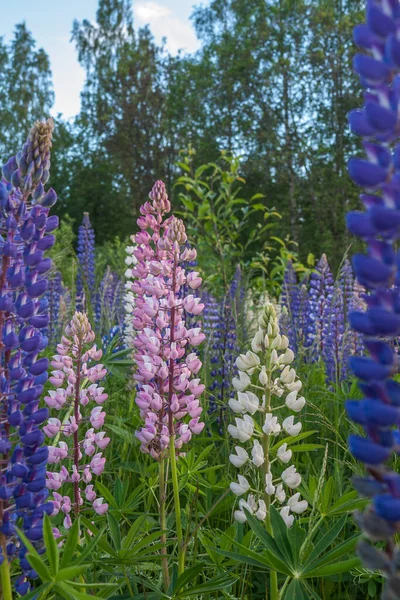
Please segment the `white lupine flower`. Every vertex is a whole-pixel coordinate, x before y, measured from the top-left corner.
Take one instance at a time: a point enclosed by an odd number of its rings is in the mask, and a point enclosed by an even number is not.
[[[264,386],[268,384],[268,373],[267,375],[265,366],[262,366],[261,371],[259,375],[259,382]]]
[[[291,383],[290,384],[286,383],[285,385],[289,392],[296,391],[300,391],[300,390],[302,387],[302,382],[299,380],[298,380]]]
[[[294,359],[294,355],[293,351],[289,348],[287,348],[284,355],[281,355],[279,358],[279,364],[283,364],[288,365],[292,363]]]
[[[267,513],[266,505],[264,501],[265,500],[260,499],[259,502],[259,507],[255,514],[255,515],[259,520],[263,521],[266,519]]]
[[[228,403],[230,408],[236,413],[244,414],[247,410],[246,404],[242,401],[231,398]]]
[[[238,477],[238,482],[240,483],[233,482],[230,484],[230,488],[233,493],[238,496],[245,494],[250,488],[250,485],[247,479],[243,476],[239,474]]]
[[[243,404],[246,408],[246,411],[253,415],[255,414],[259,407],[259,399],[254,393],[250,392],[238,392],[238,396],[239,402]]]
[[[307,501],[303,500],[299,501],[300,495],[299,491],[289,498],[287,504],[291,511],[297,514],[301,514],[302,513],[307,509],[308,505]]]
[[[248,441],[252,437],[254,429],[254,422],[252,418],[248,415],[244,415],[244,419],[235,418],[236,426],[230,425],[228,427],[228,431],[233,438],[238,439],[242,442]]]
[[[246,450],[239,446],[235,446],[236,454],[230,454],[229,459],[232,464],[236,467],[240,467],[244,465],[249,459],[249,456]]]
[[[268,472],[265,476],[265,483],[266,481],[265,492],[269,495],[273,495],[275,492],[275,487],[272,482],[272,476],[271,472]]]
[[[251,381],[250,378],[247,373],[243,372],[244,371],[239,371],[239,379],[235,377],[234,379],[233,377],[232,383],[233,387],[238,391],[243,391],[249,386]]]
[[[237,522],[241,523],[245,523],[246,521],[246,516],[244,512],[240,510],[236,510],[235,512],[234,510],[234,518]]]
[[[271,344],[271,347],[274,349],[279,349],[281,344],[281,335],[279,334],[277,334],[275,338],[273,340]]]
[[[292,489],[294,489],[298,487],[301,483],[301,476],[296,470],[295,466],[293,465],[288,468],[282,472],[281,477],[285,484]]]
[[[263,331],[260,327],[259,329],[252,340],[251,345],[252,351],[256,353],[259,352],[263,351],[264,337],[264,333]]]
[[[263,432],[267,435],[272,434],[274,435],[279,433],[281,431],[281,427],[276,416],[273,416],[272,413],[267,413],[265,417],[265,421],[263,426],[262,428]]]
[[[283,443],[279,448],[277,452],[277,455],[280,460],[284,463],[288,463],[291,459],[292,455],[292,451],[287,449],[287,443]]]
[[[297,398],[297,391],[291,391],[286,398],[285,403],[287,407],[291,410],[295,412],[299,412],[304,407],[305,403],[305,398],[301,396]]]
[[[288,417],[283,421],[282,426],[284,430],[288,435],[293,436],[297,436],[300,432],[302,428],[302,423],[300,422],[294,424],[294,419],[293,415],[292,415]]]
[[[293,453],[287,443],[282,444],[277,448],[271,441],[270,436],[277,436],[283,431],[292,436],[298,435],[302,426],[300,422],[295,423],[293,416],[288,417],[280,424],[278,414],[274,412],[283,401],[290,410],[297,412],[303,408],[306,399],[298,395],[302,385],[296,374],[295,369],[290,366],[294,359],[294,353],[289,347],[289,339],[280,333],[277,314],[272,304],[268,303],[258,319],[259,328],[251,343],[251,349],[237,358],[236,362],[239,372],[232,383],[237,393],[229,402],[231,409],[239,415],[235,419],[235,423],[228,426],[229,435],[246,445],[246,449],[240,446],[235,446],[235,453],[230,454],[229,459],[232,464],[239,468],[246,465],[246,477],[238,476],[238,482],[233,482],[230,487],[234,494],[241,496],[259,484],[260,479],[259,475],[254,476],[256,469],[277,460],[274,469],[282,469],[282,473],[275,471],[276,484],[270,471],[265,476],[265,489],[256,489],[255,495],[249,493],[247,500],[240,498],[238,509],[234,513],[235,520],[244,524],[247,511],[263,522],[268,516],[266,503],[263,498],[264,494],[270,496],[273,501],[282,505],[281,514],[289,528],[293,523],[295,514],[301,514],[307,507],[307,503],[297,492],[287,499],[287,489],[295,490],[301,483],[301,477],[294,465],[284,468],[282,464],[286,465],[291,461]],[[260,428],[264,439],[268,436],[266,444],[260,442]],[[275,401],[282,397],[282,401]]]
[[[289,343],[289,342],[288,338],[284,335],[282,335],[281,340],[281,344],[279,350],[284,350],[288,347]]]
[[[262,447],[258,440],[255,440],[253,444],[252,453],[252,462],[256,467],[260,467],[264,462],[265,461],[263,448]]]
[[[241,354],[236,360],[236,364],[237,368],[241,371],[248,371],[252,369],[260,364],[260,359],[253,351],[249,351],[245,354]]]
[[[295,380],[296,374],[295,370],[287,365],[282,371],[280,376],[280,380],[285,384],[293,384]]]
[[[285,522],[288,528],[292,526],[293,525],[294,517],[294,516],[289,514],[289,512],[290,510],[288,506],[285,506],[279,511],[281,516]]]
[[[282,504],[285,500],[286,496],[286,494],[283,488],[283,485],[279,483],[277,487],[276,485],[276,489],[275,496],[278,501],[278,502]]]

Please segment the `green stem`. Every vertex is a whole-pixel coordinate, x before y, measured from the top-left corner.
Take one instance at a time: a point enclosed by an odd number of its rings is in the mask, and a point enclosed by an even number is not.
[[[267,365],[268,363],[267,373],[268,381],[265,386],[265,408],[266,414],[271,412],[271,394],[272,370],[270,362],[270,352],[267,352]],[[270,458],[269,454],[270,446],[270,435],[263,434],[263,445],[265,461],[263,465],[264,475],[264,486],[265,484],[265,475],[270,471]],[[280,596],[278,586],[277,572],[270,568],[270,600],[279,600]],[[273,532],[270,515],[271,499],[270,495],[265,492],[264,495],[264,500],[266,504],[267,513],[266,528],[269,534],[273,537]]]
[[[5,544],[3,544],[3,555],[5,558],[0,568],[0,573],[1,589],[2,597],[1,595],[2,600],[13,600],[11,581],[10,570],[10,564],[7,558],[7,554]]]
[[[185,549],[183,543],[183,535],[181,517],[178,477],[176,460],[175,441],[175,436],[171,436],[169,446],[171,473],[173,488],[175,511],[176,529],[178,545],[178,577],[184,572],[185,554]]]
[[[170,584],[167,550],[166,546],[167,540],[167,536],[166,532],[167,528],[166,517],[166,492],[165,469],[165,464],[166,460],[162,459],[159,464],[159,499],[160,521],[161,530],[164,532],[161,537],[161,541],[164,545],[161,549],[162,559],[162,565],[164,585],[165,590],[167,590]]]

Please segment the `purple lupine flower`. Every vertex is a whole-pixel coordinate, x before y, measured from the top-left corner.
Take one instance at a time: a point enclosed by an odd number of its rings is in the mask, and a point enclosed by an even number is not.
[[[78,257],[78,267],[76,287],[76,304],[78,310],[86,310],[88,306],[93,302],[95,290],[95,235],[89,219],[89,213],[85,211],[82,223],[79,228],[78,235],[77,255]]]
[[[400,449],[400,384],[392,378],[398,369],[398,357],[388,341],[400,335],[400,306],[396,286],[400,283],[399,254],[394,247],[400,236],[400,171],[398,138],[400,130],[400,43],[397,35],[400,30],[400,4],[394,0],[369,0],[367,4],[367,23],[354,28],[354,40],[369,54],[357,54],[354,59],[354,67],[366,92],[363,109],[352,111],[349,118],[353,131],[364,138],[363,145],[367,158],[354,158],[349,161],[349,173],[355,183],[366,190],[360,197],[366,210],[348,212],[347,221],[349,230],[367,242],[367,253],[353,256],[353,266],[359,283],[367,289],[365,310],[353,311],[350,315],[351,324],[355,331],[364,335],[364,342],[370,357],[352,356],[351,369],[359,379],[364,398],[359,401],[348,401],[346,405],[348,416],[363,427],[366,437],[352,435],[349,439],[350,449],[355,458],[365,463],[370,476],[354,480],[355,487],[362,495],[372,498],[372,502],[363,514],[356,515],[356,521],[372,541],[386,541],[382,551],[363,541],[359,547],[359,554],[369,568],[380,569],[387,578],[382,598],[395,600],[400,598],[400,578],[398,568],[400,556],[394,537],[400,526],[400,476],[387,464]]]
[[[163,182],[157,181],[149,195],[151,202],[146,202],[141,208],[141,217],[137,220],[141,231],[135,235],[136,246],[133,253],[138,262],[131,268],[134,281],[130,289],[135,295],[135,305],[133,311],[133,325],[137,331],[133,344],[136,349],[134,357],[137,367],[134,377],[139,387],[136,399],[144,425],[136,434],[141,443],[141,450],[159,461],[169,453],[169,446],[173,445],[178,452],[193,436],[203,431],[204,425],[200,420],[202,410],[199,399],[204,389],[196,375],[203,364],[191,348],[196,348],[205,338],[199,327],[186,328],[185,314],[199,315],[204,307],[199,298],[192,293],[182,297],[181,288],[186,282],[192,290],[196,290],[202,282],[196,271],[187,273],[182,267],[182,263],[196,259],[195,249],[182,248],[187,240],[183,222],[175,217],[165,217],[170,210],[170,204]]]
[[[235,363],[236,357],[239,352],[238,329],[238,320],[243,311],[243,305],[244,301],[242,279],[240,268],[238,268],[224,298],[214,306],[214,325],[209,334],[210,346],[210,356],[209,360],[211,367],[210,376],[213,378],[208,390],[211,392],[208,412],[217,414],[216,421],[221,431],[228,401],[234,391],[231,381],[237,374],[237,368]],[[208,314],[204,315],[205,321],[209,321]]]
[[[101,281],[96,299],[96,327],[99,332],[104,335],[108,334],[112,326],[121,327],[123,319],[123,301],[124,285],[115,272],[114,274],[108,266]]]
[[[105,415],[103,405],[108,396],[98,384],[107,375],[103,365],[98,363],[102,356],[102,350],[93,345],[95,335],[86,314],[76,312],[67,327],[51,363],[54,369],[51,374],[50,381],[55,388],[45,398],[46,404],[55,411],[70,409],[61,421],[58,417],[51,417],[43,429],[49,438],[56,438],[57,442],[49,448],[49,464],[59,466],[58,471],[47,471],[46,487],[53,492],[53,516],[61,510],[65,515],[63,526],[68,529],[72,524],[71,514],[77,516],[85,502],[91,505],[97,514],[104,514],[109,506],[101,498],[97,498],[92,482],[93,475],[99,475],[103,472],[106,460],[102,454],[110,440],[103,430]],[[91,415],[86,418],[82,414],[87,405]]]
[[[47,275],[52,265],[51,259],[45,257],[45,251],[54,245],[54,236],[50,233],[58,227],[58,217],[49,215],[49,209],[56,202],[57,196],[52,188],[45,192],[44,186],[49,177],[50,154],[53,120],[35,123],[21,152],[7,162],[3,168],[3,179],[0,183],[0,216],[1,228],[0,249],[1,260],[0,283],[0,328],[2,335],[0,352],[0,561],[18,556],[22,572],[15,583],[16,592],[26,594],[30,586],[28,579],[38,577],[26,559],[26,549],[20,540],[16,543],[16,527],[20,527],[35,545],[40,545],[42,538],[43,515],[53,510],[45,484],[45,474],[48,452],[41,427],[48,415],[47,408],[39,408],[39,401],[47,376],[48,360],[39,356],[49,341],[42,331],[49,325],[48,301],[44,294],[48,287]]]
[[[317,359],[322,356],[324,345],[324,325],[325,319],[329,314],[334,288],[334,280],[325,254],[323,254],[317,265],[315,270],[310,277],[307,307],[307,320],[305,344],[311,351],[312,359]]]
[[[345,359],[344,355],[345,351],[345,336],[346,326],[344,310],[344,295],[340,285],[335,285],[331,300],[325,310],[323,326],[323,342],[322,355],[325,366],[327,383],[337,383],[341,381],[345,378],[347,372]]]
[[[49,277],[48,283],[49,283],[47,294],[49,305],[49,324],[45,331],[49,339],[49,345],[53,347],[60,334],[61,325],[60,318],[60,304],[63,293],[63,289],[61,273],[57,271],[53,275]]]

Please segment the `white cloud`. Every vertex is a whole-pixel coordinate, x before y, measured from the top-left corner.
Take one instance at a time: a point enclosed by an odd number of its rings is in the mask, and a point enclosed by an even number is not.
[[[148,24],[158,43],[160,43],[163,37],[167,38],[167,48],[172,54],[176,54],[180,49],[190,52],[196,51],[200,46],[193,29],[191,25],[186,19],[182,19],[176,16],[171,9],[160,2],[156,2],[151,0],[141,0],[134,3],[133,9],[136,23],[141,26]]]

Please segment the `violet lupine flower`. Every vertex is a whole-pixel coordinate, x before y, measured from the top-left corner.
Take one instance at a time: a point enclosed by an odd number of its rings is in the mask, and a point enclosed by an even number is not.
[[[56,343],[54,342],[59,339],[61,325],[60,318],[60,304],[63,293],[62,277],[60,272],[56,272],[53,276],[49,277],[48,284],[49,282],[47,294],[49,305],[49,324],[47,329],[46,327],[46,332],[49,339],[49,345],[52,346]]]
[[[82,222],[79,228],[78,235],[77,255],[78,257],[78,267],[76,287],[76,304],[78,310],[86,310],[93,300],[95,289],[95,235],[89,219],[89,213],[85,211]]]
[[[95,335],[85,313],[76,312],[67,327],[51,363],[54,369],[51,374],[50,381],[55,388],[45,398],[46,404],[54,411],[62,411],[63,418],[51,417],[44,428],[46,435],[56,441],[49,448],[49,463],[57,466],[57,470],[47,472],[47,488],[53,492],[54,516],[61,510],[65,515],[63,523],[67,530],[72,524],[71,514],[77,516],[86,504],[90,504],[96,513],[102,515],[107,511],[108,506],[102,498],[97,498],[92,481],[93,475],[99,475],[103,472],[106,460],[102,453],[110,441],[103,430],[105,415],[103,405],[108,396],[98,384],[106,375],[106,370],[99,362],[103,351],[92,345]],[[82,413],[84,409],[91,413],[86,418]]]
[[[107,334],[113,326],[121,326],[123,318],[123,285],[116,273],[113,273],[108,266],[99,287],[99,292],[96,299],[96,330],[101,334]]]
[[[345,352],[346,338],[345,334],[346,330],[346,326],[344,310],[344,295],[341,287],[337,283],[334,287],[331,300],[325,312],[323,326],[323,342],[322,357],[324,361],[326,373],[326,378],[328,383],[338,383],[344,379],[347,373],[346,366]]]
[[[364,541],[359,547],[359,554],[369,568],[381,569],[386,579],[383,595],[384,600],[400,599],[399,551],[393,538],[400,528],[400,475],[392,470],[388,463],[400,449],[400,384],[392,378],[398,369],[398,357],[388,341],[400,335],[400,307],[397,286],[400,281],[400,253],[396,253],[395,245],[400,236],[400,164],[399,160],[400,104],[400,4],[394,0],[369,0],[367,4],[367,23],[354,28],[354,40],[367,54],[357,54],[354,59],[354,67],[366,92],[363,109],[351,111],[349,118],[352,130],[362,137],[366,158],[354,158],[349,161],[349,172],[354,182],[366,190],[360,197],[366,210],[349,212],[347,220],[349,230],[367,242],[367,253],[353,256],[353,265],[358,281],[370,293],[365,297],[366,311],[354,311],[350,316],[352,327],[364,336],[364,342],[370,357],[353,356],[351,360],[351,369],[359,379],[364,398],[360,401],[348,401],[346,406],[349,417],[364,427],[366,437],[352,435],[349,439],[350,449],[355,458],[365,463],[369,476],[355,479],[354,485],[362,495],[372,498],[372,502],[365,512],[356,516],[356,521],[372,541],[385,540],[385,550],[380,550]]]
[[[196,376],[203,364],[193,350],[206,338],[199,327],[186,328],[185,313],[198,316],[205,306],[191,293],[182,297],[181,288],[187,283],[191,290],[195,290],[201,285],[201,279],[196,272],[185,273],[182,262],[196,260],[196,249],[181,248],[187,240],[183,222],[175,217],[165,217],[170,210],[170,205],[163,181],[157,181],[149,195],[150,201],[141,206],[138,222],[141,231],[135,235],[136,246],[133,253],[138,262],[132,266],[132,274],[135,279],[131,289],[135,296],[133,315],[133,326],[138,331],[133,341],[136,351],[134,356],[137,367],[134,377],[138,384],[136,401],[145,424],[136,434],[141,443],[141,450],[156,459],[161,459],[167,455],[170,439],[174,439],[175,448],[179,451],[193,436],[203,431],[204,425],[200,420],[202,409],[198,400],[205,387]]]
[[[334,280],[325,254],[323,254],[317,265],[315,270],[310,277],[307,307],[307,327],[305,345],[312,350],[312,358],[317,358],[322,355],[324,346],[324,324],[326,316],[330,314],[334,284]]]
[[[43,444],[44,438],[41,426],[48,416],[47,408],[39,408],[39,401],[47,375],[48,359],[39,357],[48,340],[43,331],[48,325],[48,301],[44,295],[48,286],[47,275],[52,265],[51,258],[45,258],[45,251],[54,245],[54,236],[50,234],[58,225],[58,217],[49,215],[49,209],[56,202],[57,196],[51,187],[46,193],[44,187],[49,177],[51,140],[54,126],[51,120],[35,123],[21,152],[9,160],[3,168],[3,179],[0,183],[0,220],[1,226],[0,249],[1,260],[0,281],[0,327],[2,338],[0,349],[0,562],[18,557],[22,571],[14,585],[18,594],[26,594],[30,587],[29,580],[38,577],[26,559],[26,549],[16,535],[16,527],[23,529],[27,537],[40,549],[43,525],[43,515],[53,510],[45,484],[45,474],[48,450]]]

